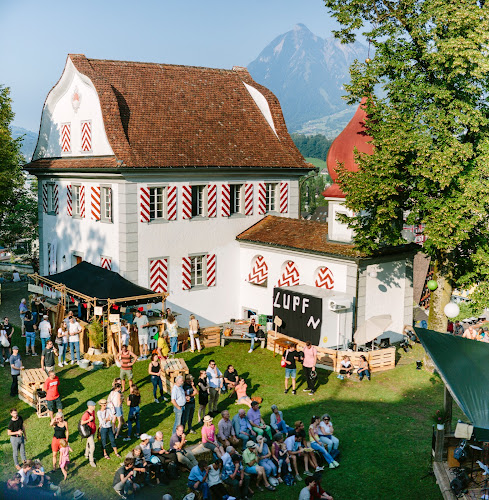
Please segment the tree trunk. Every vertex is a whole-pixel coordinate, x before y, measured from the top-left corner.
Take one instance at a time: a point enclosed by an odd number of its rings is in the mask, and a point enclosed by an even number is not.
[[[445,314],[444,311],[445,306],[450,302],[452,291],[452,287],[449,280],[440,269],[439,261],[434,261],[434,267],[433,280],[437,281],[438,286],[436,290],[431,292],[430,297],[430,305],[428,321],[428,328],[435,331],[446,333],[448,319]],[[434,366],[429,356],[425,353],[424,365],[426,369],[432,372],[434,371]]]

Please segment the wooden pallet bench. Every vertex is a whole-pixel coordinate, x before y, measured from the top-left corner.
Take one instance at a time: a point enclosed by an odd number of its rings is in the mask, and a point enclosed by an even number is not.
[[[161,368],[165,375],[162,377],[163,391],[170,393],[175,381],[176,376],[181,376],[185,377],[189,372],[188,366],[184,360],[180,358],[169,358],[161,361]]]

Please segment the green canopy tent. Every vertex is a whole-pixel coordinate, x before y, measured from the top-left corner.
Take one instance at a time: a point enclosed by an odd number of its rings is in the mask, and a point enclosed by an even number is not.
[[[424,348],[431,358],[438,372],[453,398],[474,427],[475,438],[479,441],[489,441],[489,370],[487,369],[489,357],[489,343],[472,340],[452,335],[415,327],[417,335]]]

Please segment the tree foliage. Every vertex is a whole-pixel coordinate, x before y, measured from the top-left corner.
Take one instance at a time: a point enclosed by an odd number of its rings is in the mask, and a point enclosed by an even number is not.
[[[11,105],[10,90],[0,85],[0,242],[7,247],[11,247],[20,239],[35,240],[37,233],[37,192],[31,190],[25,186],[25,176],[22,170],[24,159],[20,151],[22,143],[22,136],[13,140],[10,127],[14,117]]]
[[[291,137],[296,146],[304,157],[318,158],[325,161],[330,147],[334,139],[329,139],[322,134],[318,134],[310,136],[296,133],[292,133]]]
[[[430,326],[441,330],[446,320],[442,308],[450,298],[452,286],[463,287],[486,280],[489,269],[488,197],[489,193],[489,57],[489,14],[483,2],[464,0],[449,2],[440,0],[325,0],[326,5],[341,24],[341,29],[334,34],[350,42],[361,29],[375,47],[375,55],[371,62],[355,62],[351,68],[351,83],[346,87],[350,104],[366,97],[367,129],[373,139],[374,151],[372,155],[356,155],[360,170],[355,175],[340,168],[339,178],[347,198],[346,204],[358,215],[347,221],[355,230],[355,243],[365,251],[372,251],[382,245],[402,244],[401,231],[405,215],[409,224],[423,224],[428,239],[423,250],[432,258],[439,287],[432,295],[430,314]]]

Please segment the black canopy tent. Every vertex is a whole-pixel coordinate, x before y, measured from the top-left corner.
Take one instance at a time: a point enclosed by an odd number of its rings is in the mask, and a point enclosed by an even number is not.
[[[481,342],[421,328],[415,328],[418,338],[433,361],[437,371],[454,399],[474,427],[475,438],[479,441],[489,441],[489,371],[486,366],[489,358],[489,343]]]

